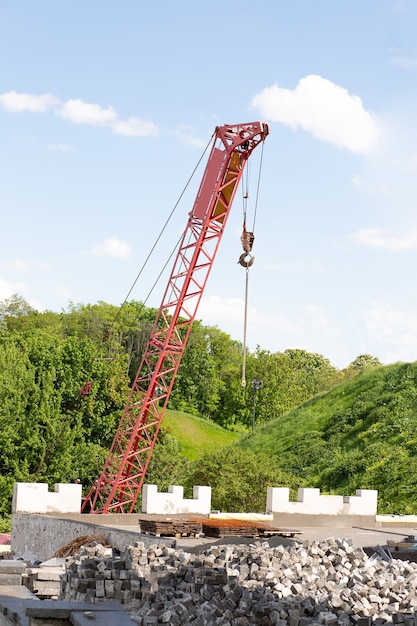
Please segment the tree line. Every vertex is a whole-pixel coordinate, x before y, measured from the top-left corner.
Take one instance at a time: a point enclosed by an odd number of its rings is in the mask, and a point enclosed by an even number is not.
[[[19,296],[14,296],[0,303],[0,431],[2,442],[0,449],[0,517],[10,514],[10,501],[14,482],[65,482],[78,480],[89,486],[101,471],[157,312],[134,300],[118,307],[102,302],[95,304],[71,304],[62,312],[38,312]],[[218,328],[196,321],[191,331],[170,400],[169,408],[185,411],[212,420],[225,428],[244,433],[251,429],[253,400],[252,380],[263,380],[256,399],[256,421],[261,424],[278,417],[314,396],[330,389],[379,361],[368,355],[362,355],[344,370],[338,370],[323,356],[297,349],[271,353],[258,347],[247,353],[246,366],[247,385],[242,387],[242,345]]]

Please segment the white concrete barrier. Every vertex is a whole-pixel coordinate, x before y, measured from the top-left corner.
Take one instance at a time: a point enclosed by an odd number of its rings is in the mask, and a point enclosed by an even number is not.
[[[142,513],[147,514],[179,514],[184,513],[209,514],[211,510],[211,487],[205,486],[194,486],[193,491],[193,499],[185,499],[183,496],[183,486],[169,486],[168,492],[158,492],[158,485],[144,485],[142,492]]]
[[[356,496],[344,496],[344,503],[348,510],[348,514],[357,515],[369,515],[376,516],[377,512],[378,490],[356,490]]]
[[[12,513],[80,513],[81,508],[82,488],[82,484],[54,484],[54,492],[48,492],[48,483],[14,483],[14,488],[12,506]]]
[[[299,488],[297,502],[289,502],[289,488],[271,487],[267,491],[266,513],[291,513],[317,515],[350,515],[377,516],[378,490],[356,490],[356,496],[321,495],[319,488]],[[14,483],[12,513],[81,513],[82,484],[55,484],[53,492],[49,492],[47,483]],[[208,515],[211,511],[211,486],[194,486],[192,499],[184,499],[183,486],[170,486],[167,492],[158,492],[158,485],[144,485],[142,495],[142,514],[179,514],[184,513]]]
[[[378,492],[375,490],[356,490],[356,496],[322,495],[319,488],[299,488],[297,502],[289,502],[289,488],[278,488],[270,487],[267,491],[267,503],[266,505],[267,513],[291,513],[317,515],[351,515],[376,516],[377,510],[377,500]]]

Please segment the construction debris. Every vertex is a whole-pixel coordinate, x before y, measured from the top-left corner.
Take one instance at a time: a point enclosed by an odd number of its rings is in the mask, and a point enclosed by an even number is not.
[[[414,626],[417,607],[417,564],[405,561],[381,559],[378,553],[368,557],[362,549],[355,549],[349,540],[331,538],[306,545],[297,542],[289,546],[270,547],[268,542],[257,541],[248,545],[212,545],[197,555],[159,544],[146,549],[141,541],[116,558],[108,549],[97,546],[93,548],[82,547],[77,555],[67,559],[67,572],[61,579],[61,599],[101,603],[116,600],[122,603],[138,625],[147,626],[154,624],[209,626],[250,626],[254,625],[297,626],[381,626],[388,622]]]
[[[66,544],[58,550],[56,552],[54,556],[56,558],[64,558],[76,554],[82,546],[87,546],[91,547],[99,544],[102,545],[106,545],[106,540],[104,535],[84,535],[77,538]]]

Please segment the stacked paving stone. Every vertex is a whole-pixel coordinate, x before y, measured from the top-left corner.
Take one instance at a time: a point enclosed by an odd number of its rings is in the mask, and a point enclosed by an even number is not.
[[[54,558],[40,564],[36,567],[28,567],[26,574],[26,585],[38,598],[45,599],[57,599],[60,594],[60,581],[61,577],[66,571],[65,559],[61,558]]]
[[[214,545],[197,555],[162,545],[146,548],[141,541],[116,558],[101,546],[81,549],[80,553],[67,561],[67,573],[61,580],[61,599],[93,602],[120,601],[138,624],[144,626],[156,624],[207,626],[250,626],[254,625],[297,626],[380,626],[386,622],[415,626],[417,606],[417,564],[407,561],[385,560],[375,555],[369,558],[362,549],[355,549],[349,540],[331,538],[321,542],[272,547],[266,542],[256,542],[250,545]]]
[[[20,586],[22,583],[22,578],[26,572],[26,562],[11,559],[5,560],[0,560],[0,586]],[[0,596],[1,594],[1,588],[0,590]]]

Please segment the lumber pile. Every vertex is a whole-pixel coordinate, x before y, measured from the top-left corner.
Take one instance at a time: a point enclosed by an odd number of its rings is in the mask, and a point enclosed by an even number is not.
[[[231,519],[208,519],[202,523],[202,529],[204,534],[209,537],[221,538],[233,536],[250,537],[254,537],[259,536],[259,525],[254,523]]]
[[[277,535],[291,537],[299,533],[299,531],[287,529],[274,528],[268,525],[254,521],[224,518],[210,518],[202,522],[202,530],[204,535],[208,537],[218,538],[222,538],[234,536],[241,537],[267,537],[273,535]]]
[[[202,525],[201,520],[178,518],[161,517],[151,518],[140,518],[139,521],[140,530],[142,533],[149,534],[156,536],[175,536],[173,537],[190,536],[199,537],[202,532]]]

